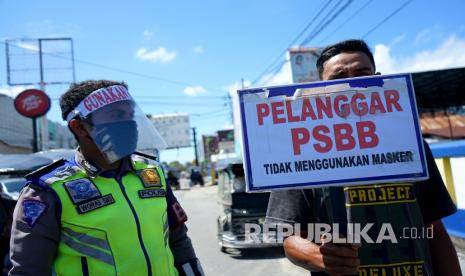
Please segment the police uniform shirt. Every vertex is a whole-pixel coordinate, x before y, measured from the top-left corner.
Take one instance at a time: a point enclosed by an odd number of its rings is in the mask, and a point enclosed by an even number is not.
[[[13,267],[9,275],[51,275],[54,261],[60,239],[60,213],[58,199],[54,192],[39,187],[33,183],[28,183],[21,193],[13,215],[14,219],[11,232],[10,251],[10,256]],[[187,229],[184,223],[187,219],[186,215],[180,206],[168,185],[166,195],[168,210],[168,220],[170,231],[169,242],[171,250],[173,254],[175,265],[178,269],[184,264],[197,259],[190,240],[187,234]],[[80,151],[76,151],[75,161],[77,165],[86,170],[89,175],[96,176],[100,174],[109,177],[113,174],[123,175],[128,172],[133,170],[129,158],[124,159],[119,170],[110,172],[101,172],[96,166],[86,162]],[[35,208],[44,208],[40,216],[31,224],[31,219],[25,213],[23,201],[37,202]]]
[[[428,145],[424,143],[429,172],[429,180],[412,183],[381,184],[361,186],[341,187],[272,191],[267,212],[266,223],[281,223],[300,224],[303,230],[310,230],[304,227],[312,223],[339,223],[346,226],[348,221],[352,223],[360,223],[362,228],[369,222],[375,225],[369,234],[375,238],[381,229],[383,223],[390,223],[395,232],[398,241],[397,245],[389,241],[384,241],[380,244],[369,244],[362,241],[362,245],[358,252],[361,263],[361,275],[402,275],[403,269],[407,270],[413,275],[432,275],[432,265],[428,246],[427,235],[417,234],[420,238],[412,238],[411,229],[416,228],[419,234],[424,226],[454,213],[456,208],[447,191],[438,170]],[[323,272],[313,272],[312,275],[328,275]],[[401,238],[405,234],[411,237]]]

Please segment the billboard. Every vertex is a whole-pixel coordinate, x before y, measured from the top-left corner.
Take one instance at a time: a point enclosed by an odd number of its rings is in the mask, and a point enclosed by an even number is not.
[[[204,154],[206,160],[210,160],[211,159],[211,155],[216,154],[218,154],[219,150],[218,149],[218,137],[215,135],[203,135],[202,138]]]
[[[291,65],[292,81],[294,83],[299,83],[310,82],[319,80],[318,72],[316,66],[316,62],[321,52],[322,48],[300,48],[294,49],[290,48],[289,51],[289,56]]]
[[[176,113],[174,114],[164,114],[150,115],[149,117],[162,137],[167,143],[167,149],[185,147],[191,147],[191,135],[189,119],[189,115],[186,113]]]
[[[217,131],[218,139],[218,145],[219,153],[232,153],[235,151],[234,140],[234,132],[233,128],[228,130],[223,130]]]
[[[248,89],[239,91],[243,135],[244,157],[248,190],[253,191],[292,188],[335,186],[382,183],[400,181],[417,181],[428,177],[424,152],[411,76],[407,74],[375,76],[265,88]]]
[[[66,84],[75,82],[75,74],[73,42],[72,38],[42,38],[38,39],[14,39],[6,40],[5,46],[7,71],[7,81],[9,85],[27,85],[44,84],[48,85],[53,84]]]

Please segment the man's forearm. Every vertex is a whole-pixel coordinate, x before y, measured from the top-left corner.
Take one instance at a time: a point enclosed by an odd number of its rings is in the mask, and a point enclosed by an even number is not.
[[[284,247],[285,253],[288,259],[294,264],[308,270],[313,271],[322,271],[323,265],[323,261],[321,255],[317,254],[314,254],[314,251],[319,250],[319,246],[308,240],[298,236],[291,236],[286,238],[284,242]],[[312,258],[313,256],[321,256],[319,257]]]
[[[461,275],[460,267],[456,251],[452,242],[441,221],[439,220],[432,223],[433,229],[433,238],[429,240],[430,249],[433,267],[436,275]]]

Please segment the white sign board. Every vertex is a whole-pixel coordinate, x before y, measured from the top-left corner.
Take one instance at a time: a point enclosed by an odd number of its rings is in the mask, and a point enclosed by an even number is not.
[[[175,114],[163,114],[151,115],[150,118],[158,131],[167,144],[167,149],[177,148],[184,147],[191,147],[191,135],[189,119],[189,115],[186,113],[177,113]]]
[[[248,191],[311,187],[338,186],[420,180],[428,178],[424,151],[412,82],[409,74],[376,76],[264,88],[249,89],[239,91],[243,134],[244,162],[246,173]]]

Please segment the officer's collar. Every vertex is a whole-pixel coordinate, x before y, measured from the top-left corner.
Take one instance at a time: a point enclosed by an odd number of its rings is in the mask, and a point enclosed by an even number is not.
[[[82,153],[81,153],[79,148],[76,148],[75,161],[78,166],[85,170],[87,174],[92,178],[94,178],[98,176],[111,177],[118,175],[122,175],[128,171],[134,171],[133,165],[129,157],[123,158],[121,164],[120,168],[115,170],[105,171],[100,167],[94,163],[89,160],[86,160]]]

